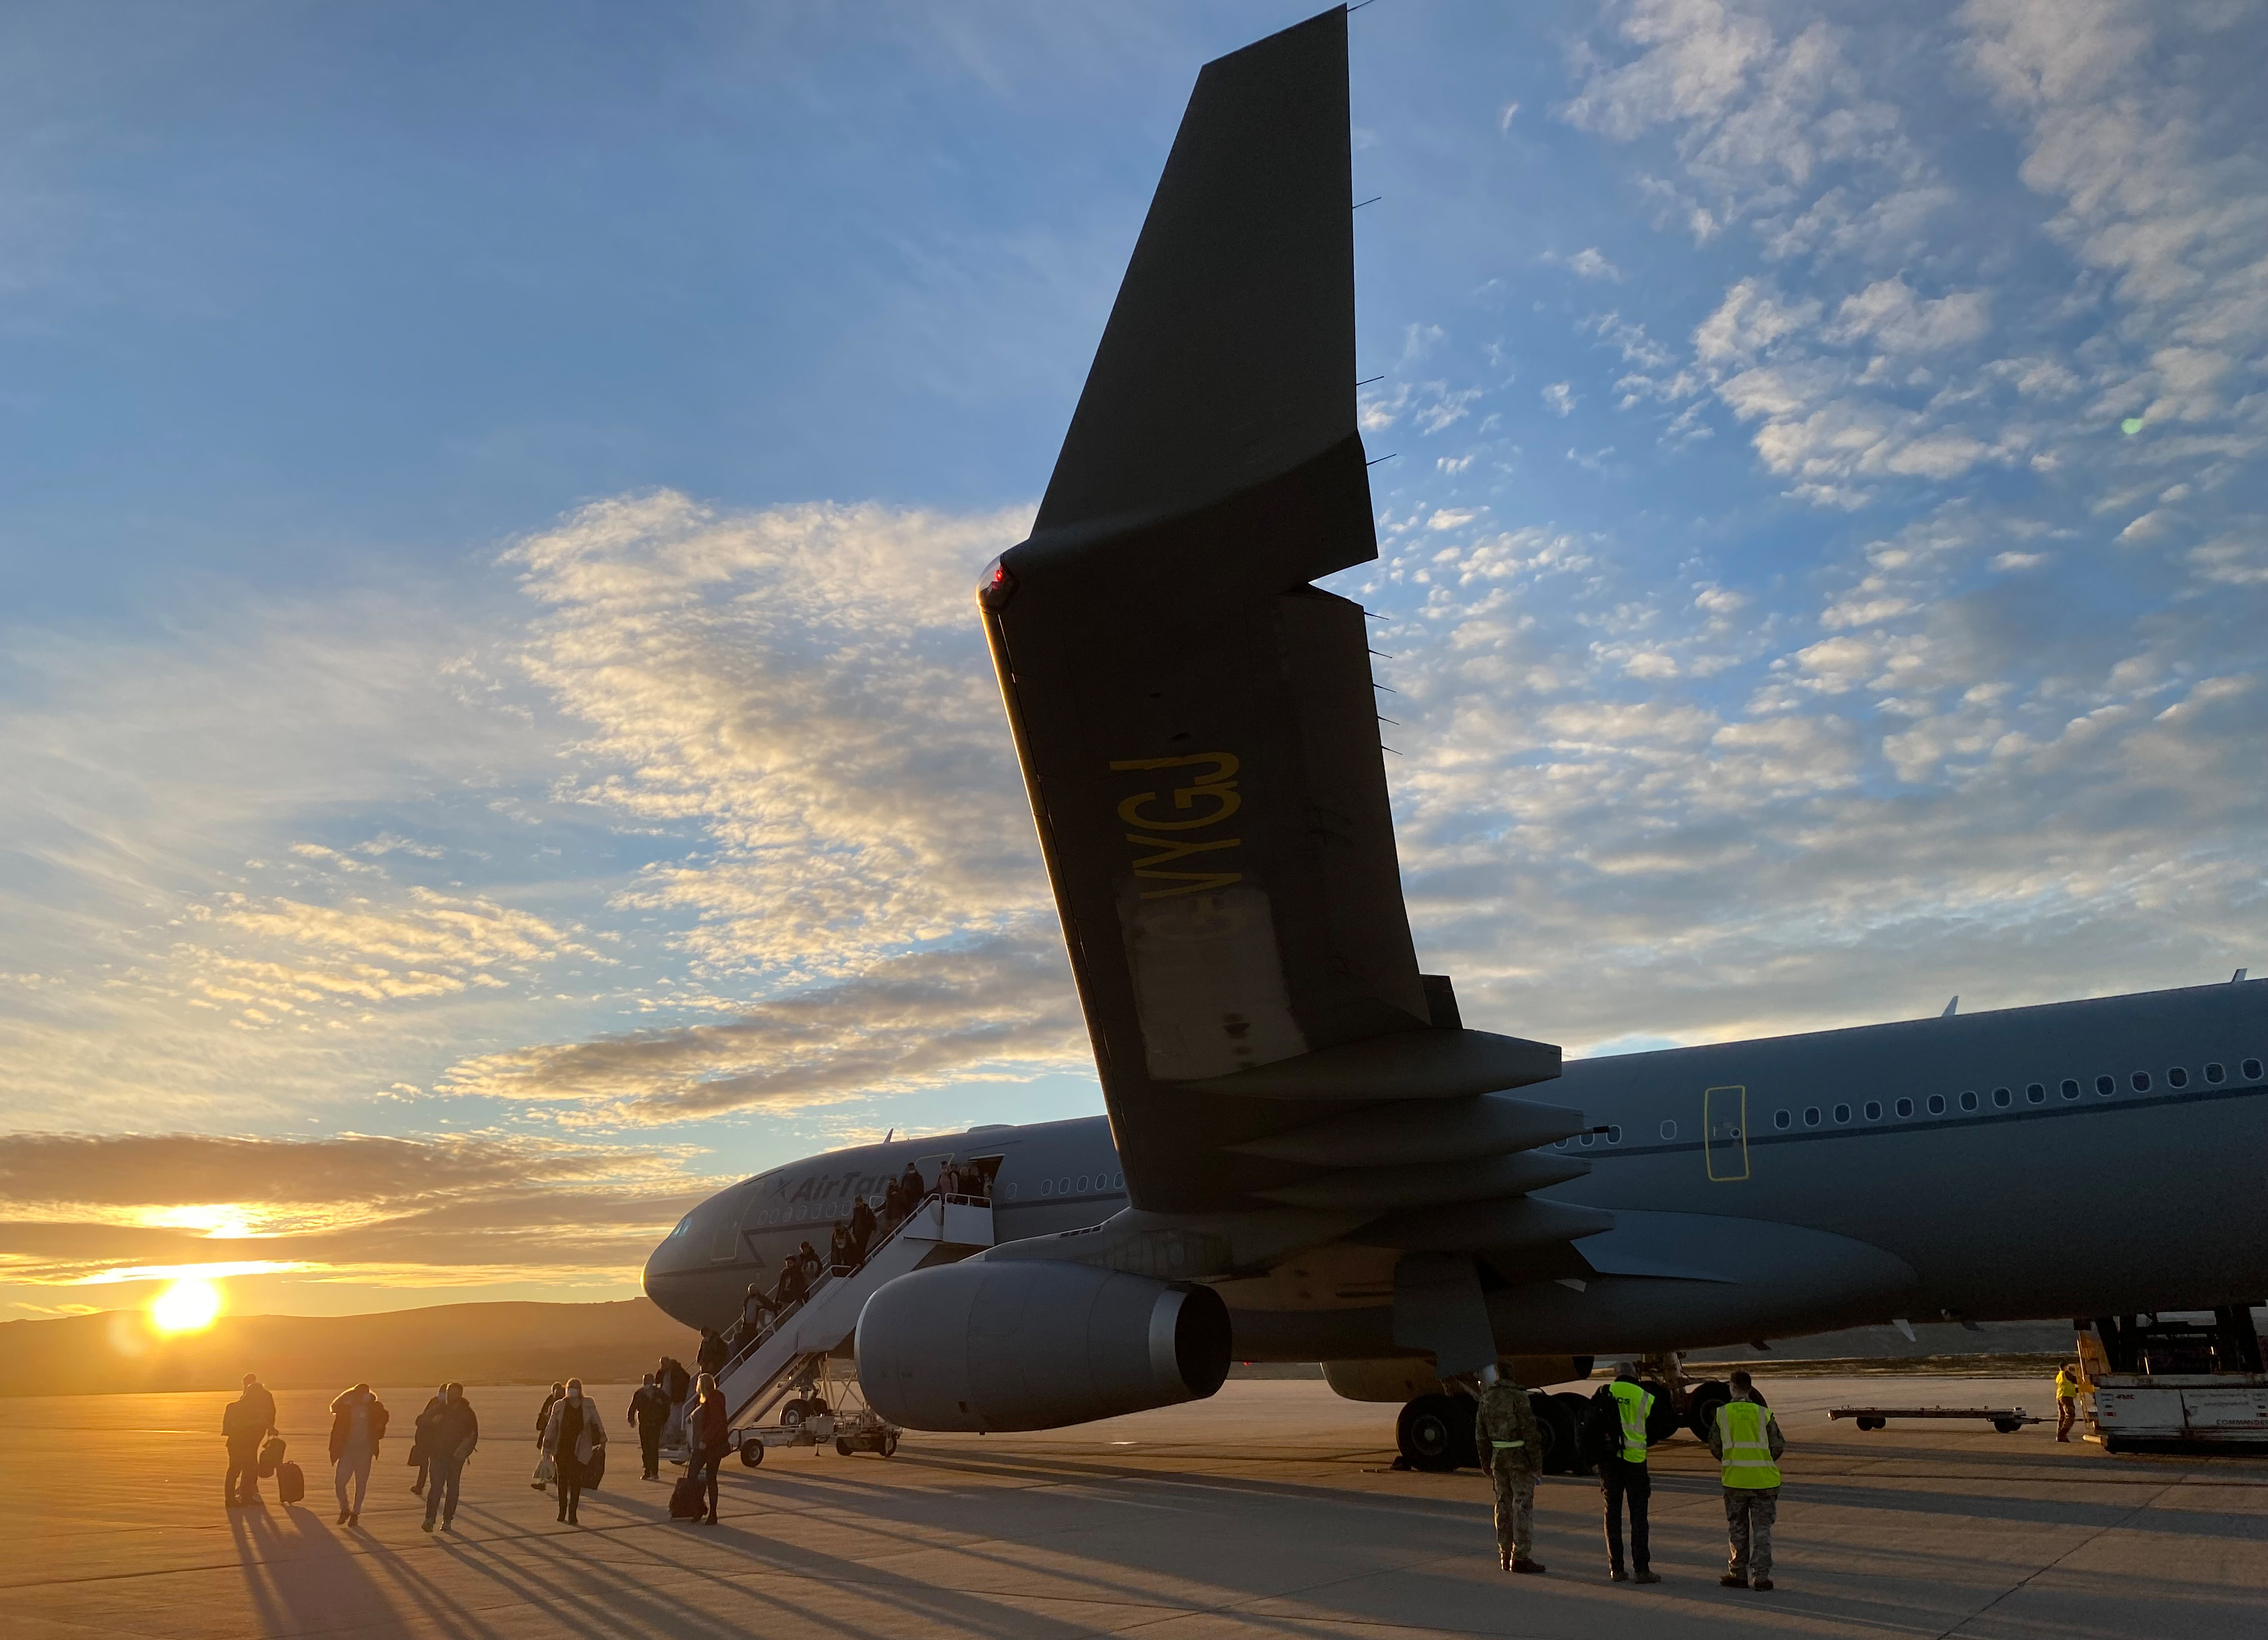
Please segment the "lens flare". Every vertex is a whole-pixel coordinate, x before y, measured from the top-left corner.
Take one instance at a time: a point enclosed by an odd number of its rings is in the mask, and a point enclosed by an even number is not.
[[[158,1332],[170,1334],[198,1331],[209,1326],[220,1312],[222,1294],[213,1282],[200,1279],[186,1279],[173,1282],[150,1304],[151,1321]]]

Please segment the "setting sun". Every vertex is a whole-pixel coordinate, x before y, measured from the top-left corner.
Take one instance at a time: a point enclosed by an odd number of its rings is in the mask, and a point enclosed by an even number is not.
[[[176,1333],[198,1331],[210,1325],[221,1309],[221,1292],[213,1282],[201,1279],[187,1279],[173,1282],[149,1305],[151,1322],[161,1333]]]

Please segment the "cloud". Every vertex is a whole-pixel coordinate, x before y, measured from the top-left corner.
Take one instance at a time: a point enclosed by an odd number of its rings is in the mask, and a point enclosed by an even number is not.
[[[1828,340],[1845,343],[1863,342],[1893,353],[1937,352],[1980,340],[1989,328],[1987,295],[1982,291],[1955,292],[1933,300],[1923,299],[1899,277],[1876,282],[1841,303],[1825,333]]]
[[[1571,414],[1578,401],[1578,396],[1572,392],[1570,382],[1562,381],[1550,384],[1541,390],[1540,395],[1546,407],[1557,416],[1564,417]]]
[[[1623,277],[1621,270],[1596,247],[1587,247],[1569,255],[1548,254],[1542,259],[1550,264],[1561,266],[1586,280],[1605,280],[1619,283]]]
[[[509,1135],[375,1136],[350,1134],[313,1140],[173,1134],[0,1134],[0,1283],[17,1289],[108,1285],[194,1274],[232,1276],[289,1274],[308,1280],[406,1287],[488,1283],[503,1279],[632,1281],[652,1245],[686,1208],[725,1181],[688,1169],[695,1152],[671,1146],[578,1145],[553,1139]]]
[[[585,1120],[636,1124],[669,1122],[747,1109],[797,1109],[975,1078],[1021,1076],[1091,1066],[1091,1052],[1054,920],[1036,918],[1014,934],[881,961],[864,972],[810,986],[735,1011],[722,1020],[478,1056],[453,1067],[441,1085],[447,1093],[526,1103],[555,1101],[591,1107]]]

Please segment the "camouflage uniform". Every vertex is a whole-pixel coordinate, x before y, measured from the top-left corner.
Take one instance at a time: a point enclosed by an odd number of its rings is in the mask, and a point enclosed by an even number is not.
[[[1476,1446],[1491,1477],[1495,1498],[1495,1521],[1501,1562],[1531,1560],[1534,1495],[1543,1457],[1541,1431],[1527,1391],[1505,1378],[1484,1387],[1477,1400]]]

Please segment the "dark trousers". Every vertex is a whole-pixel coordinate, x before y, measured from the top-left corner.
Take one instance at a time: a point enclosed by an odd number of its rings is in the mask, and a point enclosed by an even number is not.
[[[1604,1503],[1605,1535],[1611,1569],[1621,1571],[1625,1566],[1622,1518],[1624,1503],[1627,1500],[1630,1520],[1630,1569],[1640,1572],[1650,1570],[1648,1507],[1651,1489],[1650,1474],[1645,1462],[1632,1463],[1617,1457],[1604,1457],[1599,1463]]]
[[[225,1483],[225,1495],[230,1501],[258,1502],[258,1454],[263,1437],[259,1434],[227,1437],[228,1469]]]
[[[463,1461],[453,1453],[436,1453],[429,1456],[429,1482],[424,1518],[429,1525],[438,1517],[445,1525],[453,1519],[458,1507]]]
[[[662,1427],[659,1422],[650,1424],[641,1421],[637,1426],[644,1479],[658,1479]]]
[[[422,1493],[426,1486],[431,1459],[421,1446],[414,1452],[412,1460],[416,1471],[411,1491]]]
[[[584,1481],[584,1472],[578,1460],[570,1452],[558,1457],[555,1465],[558,1504],[558,1518],[571,1522],[575,1520]]]
[[[722,1460],[730,1450],[728,1445],[720,1444],[712,1447],[696,1449],[693,1453],[688,1472],[696,1481],[705,1480],[706,1513],[713,1519],[718,1511],[719,1470]]]

